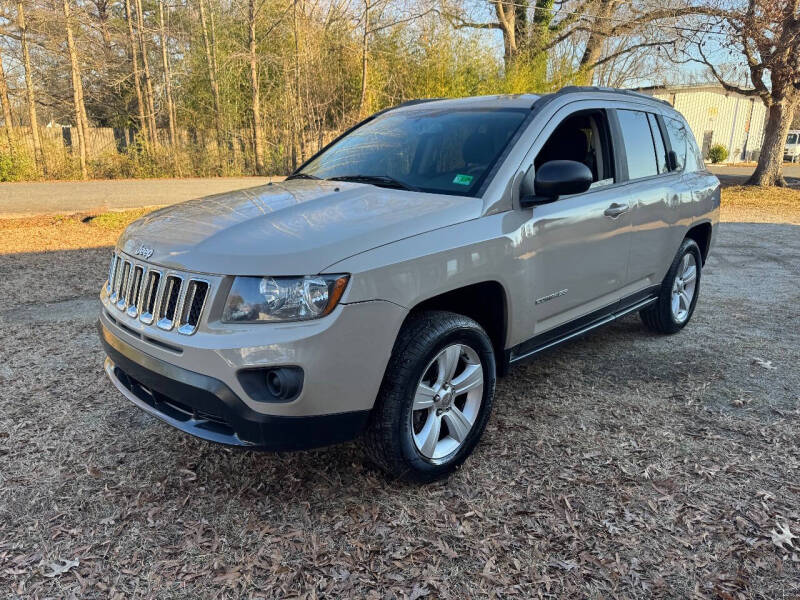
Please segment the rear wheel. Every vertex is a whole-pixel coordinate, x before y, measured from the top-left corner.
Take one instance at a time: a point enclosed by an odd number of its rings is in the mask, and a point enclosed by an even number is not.
[[[431,481],[448,475],[468,457],[480,439],[491,410],[495,381],[495,360],[492,345],[487,335],[477,322],[461,315],[442,311],[430,311],[411,316],[398,336],[371,418],[365,438],[366,451],[377,465],[392,475],[415,481]]]
[[[662,283],[657,302],[640,312],[640,316],[644,324],[650,329],[659,333],[670,334],[680,331],[690,320],[695,308],[699,293],[699,287],[702,265],[702,256],[699,248],[695,241],[687,238],[682,243],[669,270]]]

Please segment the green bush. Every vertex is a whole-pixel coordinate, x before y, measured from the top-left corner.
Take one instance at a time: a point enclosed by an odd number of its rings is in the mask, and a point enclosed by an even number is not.
[[[23,146],[17,146],[11,150],[7,147],[0,149],[0,182],[11,182],[31,180],[39,178],[39,173],[34,160],[30,153]]]
[[[718,143],[711,146],[708,153],[708,157],[711,162],[715,164],[723,161],[728,158],[728,152],[727,148],[723,145]]]

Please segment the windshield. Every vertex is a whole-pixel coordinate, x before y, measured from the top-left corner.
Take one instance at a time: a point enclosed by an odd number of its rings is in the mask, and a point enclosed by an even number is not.
[[[464,195],[475,195],[491,169],[530,110],[524,109],[474,109],[448,110],[441,108],[418,109],[387,112],[362,125],[335,143],[301,169],[298,175],[327,179],[350,180],[428,192]]]
[[[787,137],[787,144],[796,144],[798,140],[798,134],[794,133],[790,133]]]

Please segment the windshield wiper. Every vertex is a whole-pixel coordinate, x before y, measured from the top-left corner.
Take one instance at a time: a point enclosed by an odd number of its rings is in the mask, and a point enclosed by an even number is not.
[[[388,175],[344,175],[328,178],[333,181],[346,181],[369,184],[383,187],[399,189],[411,191],[420,191],[419,188],[400,181]]]
[[[303,179],[318,180],[322,178],[316,176],[304,173],[295,173],[285,178],[287,180],[298,179]]]

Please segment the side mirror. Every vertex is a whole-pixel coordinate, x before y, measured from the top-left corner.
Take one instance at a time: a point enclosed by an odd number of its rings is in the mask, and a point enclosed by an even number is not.
[[[537,169],[532,183],[530,179],[530,172],[523,180],[520,191],[520,205],[524,208],[538,204],[544,204],[557,200],[559,196],[583,193],[589,189],[593,181],[592,171],[584,164],[576,161],[562,160],[554,160],[545,163]]]

